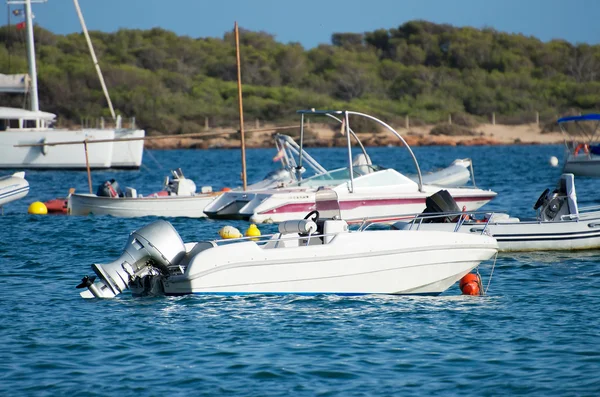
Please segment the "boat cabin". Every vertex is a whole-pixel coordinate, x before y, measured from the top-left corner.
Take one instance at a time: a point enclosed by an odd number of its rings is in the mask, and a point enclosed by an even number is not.
[[[53,128],[56,120],[56,115],[46,112],[6,107],[0,107],[0,131],[17,130],[32,130]]]

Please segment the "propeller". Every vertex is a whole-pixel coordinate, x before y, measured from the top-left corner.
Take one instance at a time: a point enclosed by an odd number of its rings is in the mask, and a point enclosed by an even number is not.
[[[92,285],[94,282],[96,278],[96,276],[89,277],[87,275],[83,277],[81,283],[75,287],[79,289],[82,288],[86,288]]]

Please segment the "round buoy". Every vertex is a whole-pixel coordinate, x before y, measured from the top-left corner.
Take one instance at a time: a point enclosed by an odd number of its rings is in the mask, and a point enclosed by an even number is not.
[[[463,286],[462,293],[464,295],[472,295],[477,296],[475,295],[480,295],[480,291],[479,284],[475,282],[469,282],[471,283],[467,283]]]
[[[463,295],[481,295],[481,280],[479,275],[473,273],[469,273],[463,277],[459,282],[459,286]]]
[[[261,233],[256,224],[250,224],[250,225],[246,231],[245,232],[245,236],[248,237],[257,237],[261,236]],[[258,238],[254,238],[251,240],[256,241],[258,240]]]
[[[48,213],[47,207],[46,206],[43,202],[37,201],[32,203],[31,203],[28,209],[28,213],[31,214],[40,215],[44,215]]]
[[[223,192],[231,191],[231,188],[227,187],[224,187],[220,190]]]
[[[558,165],[558,161],[557,157],[553,156],[551,156],[549,162],[552,167],[557,167]]]
[[[230,239],[239,238],[243,237],[240,231],[236,228],[232,226],[225,226],[218,231],[219,235],[224,239]]]

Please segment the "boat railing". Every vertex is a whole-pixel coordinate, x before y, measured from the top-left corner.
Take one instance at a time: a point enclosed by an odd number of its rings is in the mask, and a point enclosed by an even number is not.
[[[446,219],[451,218],[452,220],[446,223],[455,224],[453,232],[458,232],[461,226],[468,220],[475,219],[474,217],[478,215],[484,215],[483,220],[476,220],[477,224],[483,226],[479,233],[484,234],[486,231],[489,223],[493,218],[495,212],[487,211],[455,211],[453,212],[442,212],[427,214],[420,213],[404,214],[398,216],[399,219],[405,219],[409,226],[409,230],[419,230],[422,224],[433,219]],[[365,218],[359,229],[363,231],[374,225],[389,223],[389,221],[372,221],[367,218]]]
[[[325,233],[301,234],[295,233],[285,234],[278,232],[259,236],[252,236],[235,238],[225,239],[211,240],[211,242],[220,245],[249,241],[255,242],[257,245],[262,246],[271,243],[275,243],[289,241],[298,241],[306,245],[310,245],[311,239],[330,237],[332,238],[340,233]],[[299,247],[302,244],[298,244]]]
[[[301,110],[297,111],[301,116],[301,141],[300,146],[302,149],[304,119],[305,115],[323,115],[335,118],[342,123],[347,138],[348,162],[350,171],[349,190],[352,194],[354,191],[354,183],[352,153],[350,135],[351,137],[349,117],[351,115],[365,118],[373,121],[386,129],[394,135],[401,141],[403,145],[408,151],[412,159],[416,169],[418,178],[418,188],[420,192],[423,192],[423,179],[419,164],[413,151],[404,138],[394,129],[389,125],[377,118],[364,113],[345,110],[319,110],[312,109],[308,110]]]

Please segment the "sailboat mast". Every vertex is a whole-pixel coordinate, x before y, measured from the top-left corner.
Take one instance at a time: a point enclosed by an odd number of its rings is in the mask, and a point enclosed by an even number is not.
[[[98,61],[96,57],[94,49],[89,35],[82,12],[79,5],[78,0],[73,0],[75,8],[79,18],[82,28],[85,37],[87,42],[90,53],[100,81],[106,99],[112,116],[113,120],[116,120],[115,112],[103,77]]]
[[[31,4],[31,0],[25,0],[25,12],[26,34],[27,55],[28,59],[30,83],[30,107],[32,111],[39,111],[38,90],[37,75],[33,29]]]

